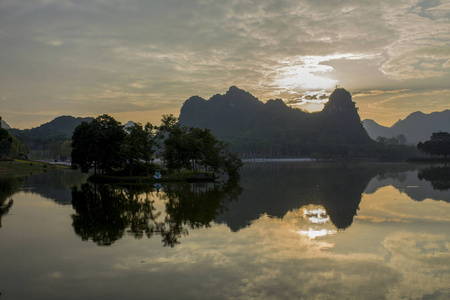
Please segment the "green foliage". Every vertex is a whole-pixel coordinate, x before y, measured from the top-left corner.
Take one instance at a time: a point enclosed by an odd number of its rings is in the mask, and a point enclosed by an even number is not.
[[[17,157],[25,157],[29,150],[26,144],[22,144],[17,138],[8,132],[9,131],[0,126],[0,157],[6,157],[10,158]],[[1,123],[1,116],[0,118],[0,123]]]
[[[176,170],[180,171],[182,168],[190,168],[190,164],[189,157],[191,153],[188,143],[187,138],[186,132],[182,128],[178,127],[173,127],[168,136],[164,141],[164,145],[165,147],[162,155],[164,159],[166,167],[170,170]]]
[[[148,175],[156,169],[153,163],[155,153],[160,153],[165,162],[165,166],[170,172],[185,169],[198,172],[202,169],[208,172],[215,172],[223,171],[232,177],[237,175],[242,164],[241,160],[236,155],[229,152],[226,148],[225,144],[217,140],[208,129],[202,129],[191,127],[182,127],[177,124],[177,119],[171,115],[163,115],[161,127],[157,128],[148,123],[144,126],[137,123],[125,130],[121,124],[108,115],[103,115],[88,123],[84,122],[75,128],[72,140],[72,168],[80,168],[82,172],[87,172],[93,167],[95,174],[99,169],[102,173],[122,175],[126,172],[131,176]],[[160,144],[157,140],[162,140],[162,148],[158,148]]]
[[[68,160],[66,159],[70,158],[72,150],[72,144],[71,140],[67,140],[63,142],[60,148],[61,159],[64,160]]]
[[[173,126],[164,142],[164,147],[163,156],[165,160],[166,166],[169,170],[175,170],[179,171],[184,168],[197,172],[202,168],[208,172],[210,170],[215,173],[222,170],[230,176],[235,176],[239,169],[242,165],[242,161],[234,154],[227,150],[224,143],[217,140],[211,133],[209,129],[203,129],[192,127],[183,127]]]
[[[114,168],[118,168],[122,166],[121,148],[126,134],[121,124],[113,118],[105,114],[96,118],[90,123],[84,122],[75,128],[72,139],[72,167],[76,169],[79,167],[82,172],[88,172],[92,167],[96,173],[98,168],[103,174],[111,172]]]
[[[145,166],[150,166],[150,162],[153,160],[153,156],[155,151],[154,146],[156,145],[156,141],[154,137],[153,126],[148,122],[144,127],[140,123],[136,123],[125,130],[129,133],[125,137],[122,147],[121,151],[124,158],[126,167],[130,170],[130,176],[133,176],[133,170],[139,169],[139,174],[145,172]]]

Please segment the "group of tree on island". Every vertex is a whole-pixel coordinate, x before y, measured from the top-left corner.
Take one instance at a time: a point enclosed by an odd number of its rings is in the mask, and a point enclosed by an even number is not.
[[[449,158],[450,156],[450,133],[444,132],[439,131],[432,134],[429,141],[422,142],[418,142],[417,148],[423,153],[436,157],[440,157]]]
[[[135,122],[131,127],[125,128],[111,116],[104,114],[89,122],[83,122],[75,128],[72,138],[72,165],[74,169],[80,168],[82,172],[87,172],[93,168],[95,173],[110,174],[116,174],[133,176],[150,175],[160,167],[154,164],[154,159],[159,156],[164,162],[165,169],[170,172],[179,172],[183,169],[198,172],[202,171],[214,174],[223,172],[232,177],[238,175],[239,169],[242,165],[242,161],[236,155],[227,150],[226,144],[216,139],[208,129],[202,129],[191,127],[183,127],[177,122],[177,118],[172,115],[163,115],[160,127],[148,123],[144,125]]]

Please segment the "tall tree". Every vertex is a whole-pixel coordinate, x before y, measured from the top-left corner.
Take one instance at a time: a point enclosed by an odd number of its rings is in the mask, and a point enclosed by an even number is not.
[[[148,123],[144,126],[139,123],[135,123],[134,125],[126,129],[127,133],[124,140],[122,147],[122,153],[124,157],[125,163],[130,171],[130,175],[133,175],[133,170],[140,166],[148,165],[153,159],[153,155],[155,151],[154,147],[156,143],[153,130],[154,128],[152,124]]]
[[[22,144],[16,137],[12,135],[5,129],[1,127],[1,116],[0,119],[0,157],[4,156],[9,157],[17,157],[24,158],[28,154],[29,150],[26,144]]]
[[[170,131],[167,137],[164,141],[164,149],[162,153],[163,159],[164,157],[166,167],[170,170],[177,170],[179,173],[182,168],[191,169],[190,160],[189,149],[187,137],[185,129],[177,126],[174,126]]]
[[[125,136],[125,132],[121,123],[117,121],[109,115],[104,114],[96,118],[90,123],[83,122],[75,128],[72,138],[72,167],[76,169],[79,167],[82,172],[86,172],[93,167],[95,172],[99,170],[104,173],[111,172],[112,169],[121,167],[122,163],[121,148]]]

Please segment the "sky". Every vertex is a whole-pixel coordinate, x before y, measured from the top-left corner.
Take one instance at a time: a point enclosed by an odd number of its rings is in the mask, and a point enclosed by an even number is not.
[[[450,0],[417,1],[413,0],[341,0],[61,0],[0,0],[0,115],[12,128],[33,128],[62,115],[95,116],[107,113],[123,123],[130,121],[159,124],[162,113],[178,115],[183,102],[195,94],[207,99],[216,94],[223,94],[233,85],[245,90],[264,101],[280,98],[290,105],[311,111],[320,110],[336,85],[350,91],[363,119],[370,118],[387,127],[417,110],[427,113],[450,109]]]

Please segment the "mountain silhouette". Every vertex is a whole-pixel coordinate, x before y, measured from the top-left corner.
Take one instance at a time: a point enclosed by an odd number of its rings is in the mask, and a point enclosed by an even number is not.
[[[383,126],[370,119],[363,120],[363,125],[372,139],[376,139],[378,136],[390,138],[391,137],[395,137],[402,134],[406,137],[407,143],[416,144],[419,142],[423,142],[429,139],[433,132],[443,131],[450,132],[450,110],[446,110],[441,112],[435,112],[428,114],[418,111],[407,116],[404,120],[400,120],[390,127]]]
[[[37,127],[30,129],[18,130],[20,129],[9,129],[8,131],[12,134],[18,137],[33,138],[39,138],[44,139],[53,136],[62,136],[65,138],[70,139],[76,126],[77,126],[83,122],[90,122],[94,119],[92,117],[80,118],[82,117],[64,116],[60,116],[47,123],[45,123]]]
[[[242,153],[251,152],[266,156],[293,156],[310,155],[315,151],[327,153],[333,152],[337,155],[346,156],[350,149],[356,145],[369,145],[373,142],[363,127],[355,105],[349,92],[344,89],[337,89],[332,93],[322,112],[311,113],[288,106],[281,99],[269,100],[265,104],[249,93],[232,85],[224,95],[217,94],[206,100],[198,96],[194,96],[185,101],[180,112],[179,121],[181,125],[210,129],[217,138],[229,142],[231,149]]]

